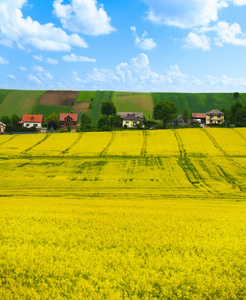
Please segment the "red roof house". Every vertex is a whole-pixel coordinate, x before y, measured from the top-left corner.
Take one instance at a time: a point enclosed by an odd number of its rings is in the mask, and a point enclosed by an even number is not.
[[[28,128],[33,127],[40,128],[42,127],[43,115],[26,114],[24,114],[22,118],[23,127],[30,127]]]
[[[61,127],[65,127],[70,126],[72,128],[76,128],[77,126],[78,118],[78,114],[76,113],[60,113],[60,119]]]

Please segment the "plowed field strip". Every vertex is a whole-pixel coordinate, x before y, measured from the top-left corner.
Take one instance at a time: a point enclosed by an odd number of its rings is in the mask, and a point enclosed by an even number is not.
[[[44,138],[40,141],[32,146],[28,148],[22,152],[21,151],[20,155],[25,154],[29,151],[31,150],[42,143],[50,137],[50,134],[46,134]]]
[[[111,139],[108,144],[103,150],[100,154],[100,156],[102,156],[106,155],[107,151],[108,151],[110,146],[111,146],[115,139],[116,134],[114,133],[116,132],[111,132],[112,136],[111,135]]]
[[[78,137],[70,146],[60,153],[60,155],[63,155],[67,153],[80,141],[84,134],[85,133],[79,133],[79,136]]]

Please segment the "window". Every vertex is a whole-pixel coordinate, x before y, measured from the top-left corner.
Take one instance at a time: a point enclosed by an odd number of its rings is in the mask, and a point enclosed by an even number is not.
[[[39,125],[37,124],[33,124],[33,128],[34,126],[35,128]]]
[[[29,124],[26,124],[26,127],[29,127]]]
[[[220,118],[221,118],[221,117],[220,113],[217,117]]]

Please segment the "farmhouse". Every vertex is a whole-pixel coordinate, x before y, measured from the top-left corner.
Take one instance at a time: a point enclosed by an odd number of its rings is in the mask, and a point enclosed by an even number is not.
[[[141,124],[142,122],[143,117],[143,113],[135,112],[119,112],[118,114],[121,118],[122,122],[122,126],[126,125],[129,128],[133,128],[137,126],[137,124]]]
[[[210,111],[206,113],[206,124],[223,124],[224,122],[224,113],[216,109],[211,109]]]
[[[72,128],[76,128],[77,126],[78,118],[78,114],[76,113],[60,113],[60,120],[61,126],[62,128],[70,126]]]
[[[23,126],[24,127],[30,128],[33,127],[40,129],[38,128],[42,128],[43,115],[26,114],[24,114],[22,118]]]
[[[201,124],[206,124],[206,113],[192,113],[192,117],[191,119],[192,123],[197,123],[197,122]]]
[[[191,119],[186,120],[188,121],[186,124],[184,116],[181,114],[176,118],[174,119],[169,123],[172,125],[182,125],[191,124]]]
[[[3,122],[0,122],[0,134],[3,134],[5,132],[6,126]]]

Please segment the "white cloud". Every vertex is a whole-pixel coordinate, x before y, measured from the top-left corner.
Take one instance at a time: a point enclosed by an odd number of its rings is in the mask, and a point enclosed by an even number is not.
[[[83,56],[78,56],[72,53],[73,54],[67,55],[62,57],[63,61],[68,62],[96,62],[96,59],[94,58],[90,58]]]
[[[184,39],[185,45],[185,47],[190,48],[202,49],[204,51],[210,50],[210,38],[203,34],[199,35],[193,32],[190,32],[186,38]]]
[[[0,64],[9,64],[9,61],[1,57],[0,58]]]
[[[25,67],[21,66],[20,69],[22,71],[26,71],[28,69]]]
[[[73,81],[78,82],[82,82],[82,79],[78,76],[78,72],[74,70],[73,73],[73,78],[72,76]]]
[[[175,26],[182,28],[192,28],[196,26],[204,25],[208,24],[212,21],[216,21],[218,17],[218,9],[227,6],[226,2],[222,0],[191,0],[187,1],[179,0],[166,1],[160,0],[141,0],[149,6],[149,9],[147,18],[155,23],[168,25]]]
[[[42,80],[40,80],[35,76],[31,74],[28,74],[27,77],[29,80],[39,84],[43,83],[40,81]]]
[[[47,63],[54,64],[58,64],[58,60],[50,58],[43,57],[42,55],[36,56],[37,55],[33,55],[33,58],[39,61],[43,61]]]
[[[34,65],[33,70],[39,74],[37,75],[40,79],[44,80],[46,79],[51,80],[53,79],[53,75],[52,75],[46,70],[42,67],[40,66],[35,66]]]
[[[7,75],[8,78],[16,80],[15,79],[17,78],[15,76],[10,74],[11,75]]]
[[[146,38],[147,34],[146,30],[142,35],[140,38],[137,34],[136,28],[137,27],[133,26],[130,28],[134,35],[135,39],[135,44],[140,48],[144,50],[151,50],[157,46],[157,45],[152,38]]]
[[[68,35],[65,31],[60,28],[55,27],[53,23],[49,23],[42,25],[38,22],[31,19],[31,17],[24,18],[21,10],[23,6],[28,0],[1,0],[0,5],[0,43],[4,44],[7,46],[13,46],[14,42],[20,49],[24,49],[26,45],[30,45],[35,48],[42,50],[51,51],[70,51],[73,46],[82,47],[87,47],[87,45],[83,38],[75,34]]]
[[[61,4],[65,1],[61,0],[55,0],[53,5],[55,14],[60,20],[62,24],[63,28],[67,29],[74,32],[81,33],[89,35],[97,35],[108,34],[115,30],[115,28],[111,26],[111,18],[109,17],[104,9],[103,4],[99,5],[96,0],[70,0],[70,4]]]

